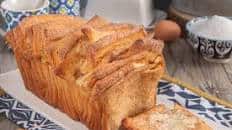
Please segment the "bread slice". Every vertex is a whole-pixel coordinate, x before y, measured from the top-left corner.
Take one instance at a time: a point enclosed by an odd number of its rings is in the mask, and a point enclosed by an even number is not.
[[[175,105],[173,109],[166,108],[164,105],[159,105],[155,107],[148,111],[131,118],[128,118],[124,119],[122,124],[125,129],[128,130],[213,130],[206,123],[182,107],[178,105]]]

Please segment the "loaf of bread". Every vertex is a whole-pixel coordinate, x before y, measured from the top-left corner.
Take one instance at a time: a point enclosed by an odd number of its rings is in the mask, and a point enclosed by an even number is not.
[[[14,29],[6,34],[6,39],[14,51],[18,67],[21,73],[26,87],[43,100],[49,104],[57,108],[67,114],[72,118],[80,121],[92,130],[118,130],[121,124],[122,119],[135,115],[151,108],[155,105],[156,88],[158,81],[163,74],[165,65],[162,51],[164,42],[152,39],[152,34],[148,34],[143,27],[124,23],[122,24],[109,22],[103,18],[96,16],[88,21],[78,17],[65,16],[59,15],[46,15],[42,16],[33,16],[26,18]]]
[[[182,107],[178,105],[175,105],[173,109],[167,108],[163,105],[159,105],[155,107],[148,111],[131,118],[127,118],[123,120],[123,126],[125,130],[212,130],[206,123],[186,110]]]

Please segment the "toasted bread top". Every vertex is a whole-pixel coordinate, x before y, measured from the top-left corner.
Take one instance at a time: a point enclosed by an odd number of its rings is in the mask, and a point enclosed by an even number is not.
[[[78,17],[75,18],[70,16],[50,15],[43,15],[45,16],[31,17],[27,18],[17,27],[7,34],[6,38],[13,47],[16,52],[23,58],[30,60],[34,58],[45,64],[48,64],[54,71],[56,75],[68,81],[75,83],[79,86],[90,88],[93,95],[99,95],[109,88],[117,82],[124,79],[129,73],[136,72],[150,73],[153,71],[160,71],[160,75],[162,75],[164,66],[164,60],[162,55],[163,43],[162,41],[155,40],[149,36],[143,26],[138,26],[125,23],[112,23],[99,16],[95,16],[88,21]],[[22,39],[15,43],[16,39],[22,34]]]

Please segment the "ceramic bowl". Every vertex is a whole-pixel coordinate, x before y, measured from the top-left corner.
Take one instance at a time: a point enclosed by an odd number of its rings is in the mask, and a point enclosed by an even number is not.
[[[1,13],[5,21],[6,26],[6,30],[4,31],[8,31],[10,30],[16,26],[17,26],[20,21],[24,18],[28,16],[35,15],[48,14],[49,12],[49,0],[4,0],[1,4]]]
[[[59,14],[63,14],[75,16],[79,16],[80,14],[80,1],[82,0],[50,0],[50,13]]]
[[[195,18],[187,23],[186,26],[187,36],[187,40],[194,49],[206,60],[212,62],[220,63],[224,63],[229,62],[231,58],[232,48],[232,37],[231,40],[222,40],[210,38],[199,35],[195,32],[192,31],[192,26],[197,23],[201,21],[203,21],[208,19],[212,16],[204,16],[206,17],[201,17]]]

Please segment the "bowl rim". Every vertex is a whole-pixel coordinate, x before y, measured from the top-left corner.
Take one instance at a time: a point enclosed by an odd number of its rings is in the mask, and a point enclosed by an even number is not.
[[[190,33],[196,36],[197,37],[203,38],[206,39],[215,41],[219,41],[230,42],[232,45],[232,38],[230,39],[220,39],[209,37],[205,37],[207,36],[200,35],[193,31],[192,31],[191,27],[194,23],[204,20],[208,19],[214,16],[201,16],[203,17],[198,17],[194,18],[186,23],[185,27],[188,33]],[[223,17],[228,18],[232,20],[232,17],[228,17],[222,16]]]
[[[37,8],[33,9],[18,10],[16,9],[9,8],[5,8],[5,6],[3,5],[7,4],[7,1],[9,0],[4,0],[3,2],[2,0],[1,7],[0,5],[1,9],[8,11],[17,13],[28,12],[33,12],[47,8],[49,8],[50,1],[48,0],[42,0],[43,2],[43,4]]]

